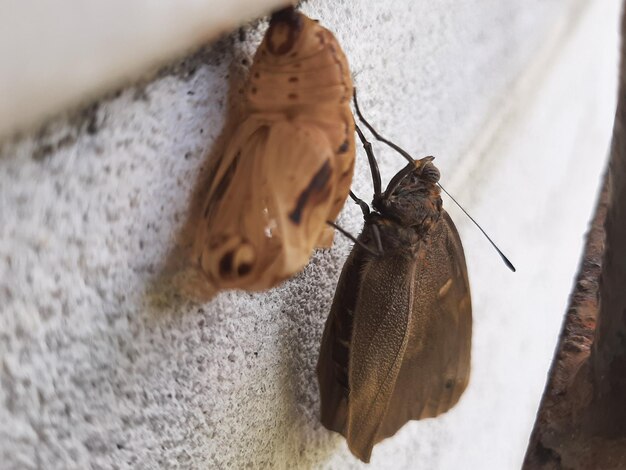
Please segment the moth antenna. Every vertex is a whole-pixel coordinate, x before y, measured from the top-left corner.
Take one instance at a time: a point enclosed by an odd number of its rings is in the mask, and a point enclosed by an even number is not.
[[[516,268],[514,266],[510,261],[487,234],[483,229],[471,215],[465,210],[445,188],[439,183],[437,183],[438,185],[445,193],[463,212],[476,226],[488,240],[501,257],[506,266],[513,272],[516,272]]]
[[[374,191],[374,195],[380,195],[382,190],[382,186],[380,173],[378,165],[374,155],[371,143],[367,140],[359,127],[355,122],[355,129],[361,142],[364,149],[365,149],[369,164],[373,183]],[[355,106],[356,104],[356,94],[355,97]]]
[[[363,213],[364,217],[366,217],[369,215],[370,211],[368,204],[361,199],[359,198],[350,190],[349,194],[355,203],[359,205]]]
[[[408,161],[414,165],[415,161],[409,153],[394,143],[385,138],[376,131],[363,116],[358,105],[356,87],[354,87],[353,93],[353,97],[356,113],[359,119],[377,140],[382,142],[398,152],[401,155]],[[471,216],[439,182],[439,186],[452,200],[479,229],[491,244],[501,257],[506,266],[512,271],[516,273],[516,268],[475,220]],[[361,133],[357,126],[357,131],[360,137]]]
[[[326,223],[331,226],[337,230],[345,236],[374,256],[378,256],[382,253],[377,253],[359,240],[351,234],[341,227],[333,222],[327,221]]]
[[[415,163],[415,160],[411,157],[409,153],[394,143],[385,138],[376,131],[363,116],[360,110],[358,103],[357,96],[356,87],[354,87],[353,92],[353,97],[355,108],[356,113],[359,119],[377,140],[384,143],[395,150],[401,155],[409,162],[413,164]]]
[[[389,195],[393,193],[397,188],[403,179],[416,170],[415,162],[412,164],[408,164],[391,179],[385,192],[385,195]],[[425,158],[431,159],[430,161],[435,158],[431,156]]]

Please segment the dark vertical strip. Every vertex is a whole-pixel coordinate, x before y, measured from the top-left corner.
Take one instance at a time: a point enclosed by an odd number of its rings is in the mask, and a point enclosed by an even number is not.
[[[593,373],[595,410],[598,418],[606,422],[598,430],[607,435],[626,437],[626,50],[623,43],[626,30],[626,15],[622,16],[622,52],[620,68],[620,83],[608,172],[609,201],[605,224],[605,246],[600,284],[600,308],[595,340],[591,355],[591,365]]]
[[[622,19],[622,40],[619,93],[609,162],[602,193],[586,243],[585,250],[557,349],[524,462],[523,468],[531,470],[584,469],[626,469],[626,43],[626,11]]]

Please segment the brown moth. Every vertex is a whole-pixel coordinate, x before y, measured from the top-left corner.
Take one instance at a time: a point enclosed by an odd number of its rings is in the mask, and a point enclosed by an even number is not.
[[[331,247],[333,231],[325,222],[335,220],[349,193],[355,161],[354,124],[350,104],[353,88],[347,60],[333,34],[316,22],[289,7],[274,14],[264,38],[254,57],[245,89],[245,114],[212,175],[202,219],[197,229],[191,257],[197,274],[186,290],[205,298],[223,289],[264,290],[272,287],[303,269],[315,247]]]
[[[442,206],[438,181],[440,175],[430,156],[410,163],[393,177],[385,191],[381,192],[380,176],[370,145],[356,127],[368,153],[374,182],[373,212],[363,201],[357,200],[364,212],[364,227],[343,268],[323,335],[317,370],[321,399],[321,420],[324,426],[343,435],[352,453],[364,462],[369,462],[373,445],[395,434],[407,421],[433,417],[445,412],[457,403],[469,381],[472,320],[469,282],[461,240],[453,222]]]

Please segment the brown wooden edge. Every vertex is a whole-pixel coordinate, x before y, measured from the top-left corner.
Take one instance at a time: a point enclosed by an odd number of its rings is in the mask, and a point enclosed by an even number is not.
[[[544,394],[523,466],[524,469],[626,469],[626,51],[622,44],[618,102],[609,164],[598,205],[588,235],[581,264]],[[626,16],[622,17],[622,38],[626,30]]]

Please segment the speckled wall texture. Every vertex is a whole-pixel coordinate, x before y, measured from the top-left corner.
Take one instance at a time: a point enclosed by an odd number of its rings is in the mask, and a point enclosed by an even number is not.
[[[331,250],[318,251],[303,273],[266,294],[224,293],[205,305],[160,296],[158,278],[185,218],[191,196],[224,123],[230,86],[237,86],[268,23],[261,21],[250,24],[143,82],[131,84],[79,112],[57,117],[42,129],[6,140],[0,146],[0,469],[304,468],[361,468],[340,437],[320,427],[315,367],[322,330],[337,279],[352,243],[338,235]],[[364,110],[379,129],[418,156],[434,154],[446,184],[518,264],[518,274],[511,276],[480,234],[445,200],[464,240],[474,301],[473,376],[460,405],[442,418],[412,423],[375,448],[370,468],[518,468],[521,463],[551,357],[608,146],[614,102],[618,1],[589,2],[577,0],[318,1],[305,2],[302,10],[335,32],[349,58]],[[363,152],[358,154],[354,190],[368,200],[372,192]],[[384,181],[404,164],[396,155],[376,145]],[[358,208],[348,203],[339,220],[355,234],[363,222]]]

